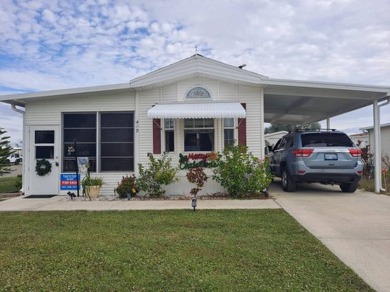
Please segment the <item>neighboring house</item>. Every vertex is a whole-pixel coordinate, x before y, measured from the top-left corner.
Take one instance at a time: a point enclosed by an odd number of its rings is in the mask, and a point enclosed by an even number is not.
[[[381,155],[382,157],[386,155],[390,157],[390,123],[386,123],[388,124],[382,124],[381,127]],[[374,142],[374,128],[372,127],[365,127],[360,129],[364,131],[367,133],[370,147],[370,152],[374,154],[374,146],[373,148]]]
[[[365,148],[366,147],[370,144],[369,141],[369,137],[368,133],[367,133],[363,132],[365,133],[361,133],[353,134],[349,135],[349,136],[354,143],[361,148]]]
[[[268,133],[264,135],[265,140],[268,144],[266,145],[272,147],[277,143],[278,140],[287,134],[288,134],[288,131],[277,131],[279,132]]]
[[[264,123],[306,124],[369,105],[385,96],[390,89],[381,87],[273,79],[196,54],[188,58],[134,79],[130,83],[12,95],[0,96],[0,101],[10,104],[14,110],[24,115],[24,153],[23,184],[26,194],[66,194],[65,186],[67,177],[75,172],[75,149],[78,157],[88,157],[92,175],[103,177],[105,182],[102,189],[102,194],[112,194],[119,180],[126,174],[138,174],[138,164],[147,165],[149,152],[158,157],[166,151],[176,165],[180,154],[219,152],[232,143],[246,145],[255,156],[263,159],[265,146],[264,134]],[[184,170],[179,172],[180,181],[167,188],[167,194],[188,194],[190,189]],[[51,163],[51,173],[41,176],[36,173],[37,161],[45,159]],[[210,193],[221,191],[221,187],[212,180],[208,180],[203,191]]]

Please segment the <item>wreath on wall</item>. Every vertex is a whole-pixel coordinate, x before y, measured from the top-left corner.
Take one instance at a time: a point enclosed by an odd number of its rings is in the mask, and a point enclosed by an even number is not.
[[[42,160],[37,160],[35,169],[38,176],[43,176],[51,172],[52,165],[51,164],[48,160],[44,159],[40,159]]]

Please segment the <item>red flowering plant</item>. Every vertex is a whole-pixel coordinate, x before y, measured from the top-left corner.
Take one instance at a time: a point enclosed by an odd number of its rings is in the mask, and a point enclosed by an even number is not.
[[[139,190],[137,186],[136,179],[135,175],[129,176],[125,175],[127,176],[122,177],[122,181],[118,182],[118,186],[114,189],[114,192],[117,193],[120,198],[127,198],[128,194],[132,197],[136,196]]]
[[[194,183],[196,186],[196,187],[191,189],[190,193],[196,198],[196,197],[198,193],[203,187],[205,183],[206,181],[207,183],[208,177],[206,173],[205,173],[203,168],[201,167],[195,167],[197,168],[192,168],[188,171],[186,175],[187,179],[190,183]]]

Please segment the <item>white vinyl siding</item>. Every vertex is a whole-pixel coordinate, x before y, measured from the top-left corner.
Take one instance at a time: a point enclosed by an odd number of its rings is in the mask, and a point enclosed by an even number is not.
[[[263,118],[264,114],[263,105],[263,93],[262,89],[257,87],[239,86],[238,89],[238,93],[239,99],[241,103],[246,103],[246,129],[247,145],[249,149],[256,157],[263,158],[264,147],[263,142],[264,129]]]
[[[387,155],[390,157],[390,125],[386,125],[381,127],[381,155],[383,158],[386,154]],[[374,129],[368,129],[369,137],[370,151],[373,153],[375,151],[374,140]]]

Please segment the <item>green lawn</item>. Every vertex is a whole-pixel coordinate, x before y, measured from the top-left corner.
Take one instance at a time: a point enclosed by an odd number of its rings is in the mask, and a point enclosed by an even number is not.
[[[0,177],[0,193],[10,193],[17,192],[19,191],[15,185],[16,181],[17,181],[17,177],[16,176],[14,177]]]
[[[352,271],[339,260],[283,210],[231,210],[195,211],[184,210],[180,211],[70,212],[12,212],[0,213],[0,290],[19,291],[63,291],[67,290],[90,291],[203,291],[373,291]]]

